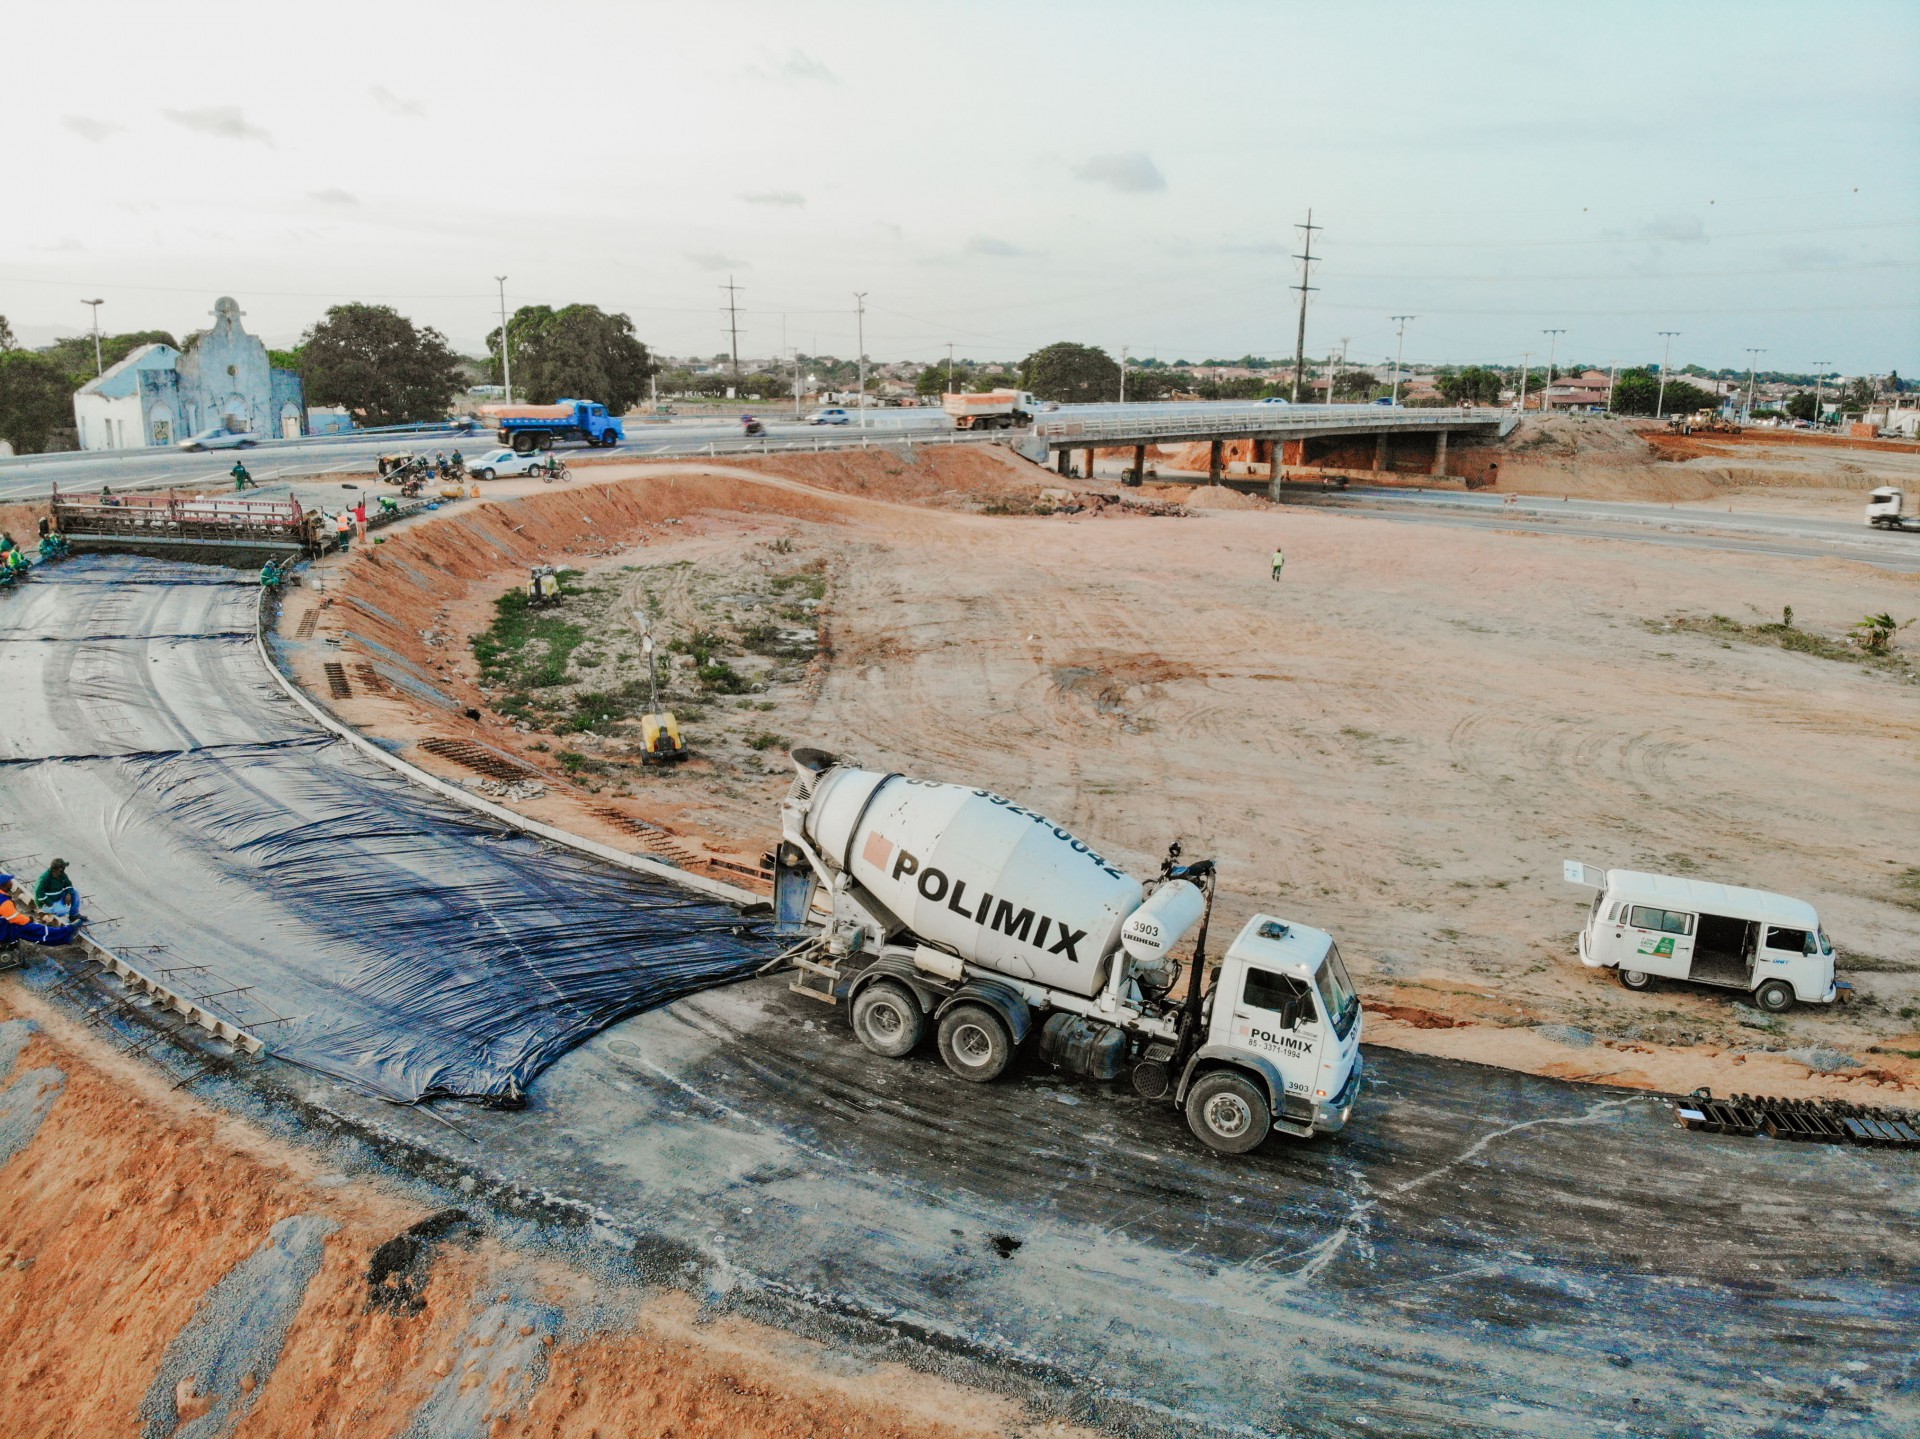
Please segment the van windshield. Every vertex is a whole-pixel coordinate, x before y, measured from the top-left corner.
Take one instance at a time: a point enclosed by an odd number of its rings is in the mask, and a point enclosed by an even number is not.
[[[1322,1005],[1338,1036],[1343,1039],[1350,1033],[1359,1009],[1358,997],[1346,970],[1336,945],[1330,945],[1326,959],[1315,978]]]

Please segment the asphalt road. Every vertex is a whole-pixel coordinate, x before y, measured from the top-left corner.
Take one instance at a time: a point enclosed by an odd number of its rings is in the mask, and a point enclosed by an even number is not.
[[[498,445],[490,431],[464,436],[432,431],[425,434],[268,441],[242,451],[187,452],[165,449],[76,452],[48,457],[0,458],[0,502],[43,497],[55,488],[96,490],[103,483],[115,488],[224,487],[236,458],[243,458],[251,474],[264,484],[372,471],[379,455],[399,451],[428,452],[458,449],[469,459]],[[557,452],[564,458],[602,458],[696,451],[709,443],[723,446],[743,439],[739,421],[686,417],[662,424],[628,423],[628,442],[612,448],[564,446]],[[942,411],[927,409],[877,409],[869,413],[868,433],[875,439],[952,433],[952,422]],[[765,418],[770,440],[858,444],[859,426],[816,426],[784,419]]]
[[[1368,514],[1397,521],[1466,528],[1511,530],[1599,539],[1628,539],[1646,543],[1797,558],[1835,558],[1856,560],[1901,572],[1920,572],[1920,533],[1872,529],[1861,520],[1747,512],[1720,512],[1701,506],[1674,506],[1578,499],[1562,500],[1492,494],[1361,487],[1330,491],[1316,485],[1286,486],[1287,501]]]
[[[1911,1155],[1688,1135],[1650,1097],[1374,1049],[1354,1122],[1341,1136],[1227,1160],[1195,1144],[1172,1108],[1030,1071],[988,1088],[967,1087],[926,1055],[891,1063],[865,1054],[837,1012],[764,979],[697,995],[605,1029],[539,1076],[522,1111],[395,1109],[312,1071],[267,1063],[259,1078],[351,1121],[348,1132],[300,1132],[267,1088],[223,1093],[288,1134],[376,1168],[405,1141],[404,1175],[495,1198],[510,1235],[803,1327],[863,1326],[905,1353],[960,1360],[1070,1399],[1069,1412],[1131,1432],[1317,1435],[1895,1435],[1920,1428],[1920,1160]],[[469,868],[485,829],[313,731],[261,674],[247,635],[248,589],[219,583],[181,602],[182,566],[97,560],[33,589],[0,594],[0,638],[11,705],[43,719],[18,731],[60,737],[55,758],[8,760],[0,816],[9,856],[66,854],[116,945],[166,944],[217,972],[234,965],[298,1029],[314,1003],[313,945],[324,938],[330,966],[355,967],[352,927],[319,936],[297,888],[266,876],[307,816],[284,799],[305,764],[315,793],[364,815],[362,875],[387,872],[379,846],[402,834],[410,870]],[[88,578],[111,564],[134,590],[104,609]],[[65,591],[87,612],[58,644]],[[268,746],[281,781],[263,786],[257,756]],[[392,963],[369,934],[361,966]]]

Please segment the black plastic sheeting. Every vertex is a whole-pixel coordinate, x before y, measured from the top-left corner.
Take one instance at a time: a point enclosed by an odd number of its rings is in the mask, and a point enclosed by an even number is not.
[[[118,917],[95,937],[192,992],[234,991],[222,1001],[258,1026],[272,1053],[404,1103],[439,1096],[512,1099],[561,1054],[622,1017],[751,973],[774,953],[764,928],[725,903],[506,831],[411,786],[311,723],[265,675],[251,641],[258,586],[238,571],[104,555],[37,569],[30,583],[0,597],[0,855],[23,871],[57,853],[67,859],[92,915]]]

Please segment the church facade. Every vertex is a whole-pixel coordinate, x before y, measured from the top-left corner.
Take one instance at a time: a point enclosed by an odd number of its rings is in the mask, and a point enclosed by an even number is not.
[[[214,426],[257,433],[263,438],[297,438],[305,432],[304,390],[299,375],[271,367],[264,342],[244,330],[237,301],[224,296],[215,303],[213,327],[189,340],[183,351],[161,343],[141,346],[75,394],[74,409],[81,447],[90,450],[173,445]]]

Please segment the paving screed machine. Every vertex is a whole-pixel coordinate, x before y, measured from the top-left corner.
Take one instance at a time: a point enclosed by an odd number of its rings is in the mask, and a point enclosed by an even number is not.
[[[1211,860],[1181,864],[1178,844],[1146,886],[1051,820],[988,791],[858,768],[818,749],[798,749],[776,857],[776,914],[781,933],[800,939],[783,957],[795,970],[793,990],[836,1005],[846,1003],[857,1038],[875,1055],[904,1058],[931,1032],[950,1071],[979,1084],[997,1079],[1035,1029],[1042,1061],[1093,1080],[1129,1076],[1138,1094],[1180,1104],[1196,1137],[1224,1154],[1250,1151],[1275,1130],[1302,1138],[1342,1129],[1351,1112],[1362,1072],[1360,1004],[1330,934],[1268,914],[1253,915],[1228,948],[1209,987],[1204,950],[1215,879]],[[1194,954],[1183,964],[1174,953],[1190,936]]]

